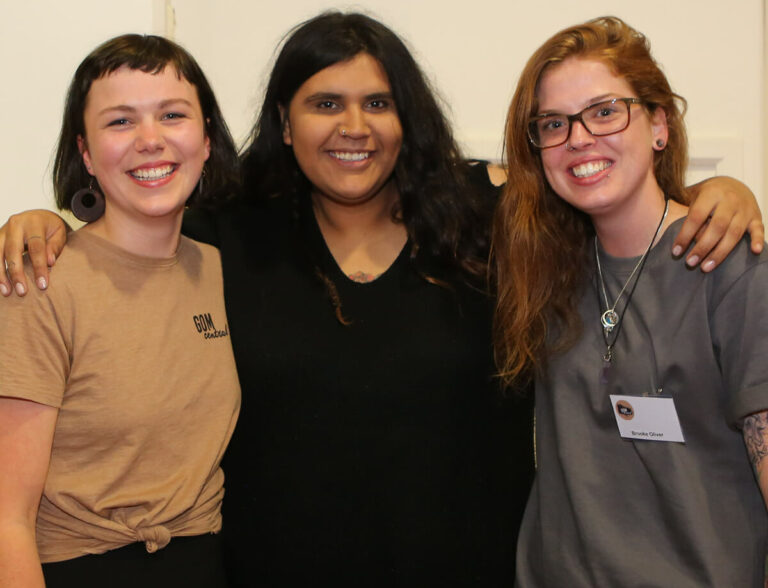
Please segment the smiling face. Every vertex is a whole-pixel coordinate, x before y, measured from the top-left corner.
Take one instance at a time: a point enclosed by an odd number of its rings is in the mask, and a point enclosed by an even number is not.
[[[285,143],[292,146],[298,165],[311,183],[315,197],[324,197],[342,205],[354,205],[365,203],[393,186],[392,174],[402,145],[403,135],[388,79],[380,63],[368,54],[362,53],[351,59],[325,68],[308,79],[300,86],[283,115],[283,138]]]
[[[641,105],[633,104],[630,111],[630,123],[627,129],[617,134],[598,137],[591,135],[580,122],[573,122],[568,143],[542,150],[540,154],[546,178],[555,193],[576,208],[595,218],[603,215],[637,210],[658,199],[660,191],[654,175],[654,149],[658,149],[657,140],[667,141],[666,117],[663,110],[658,107],[652,115]],[[595,103],[614,98],[638,97],[624,78],[616,76],[602,61],[569,57],[561,63],[547,69],[539,82],[537,96],[539,105],[538,114],[550,112],[573,114]]]
[[[114,227],[123,222],[144,222],[149,219],[162,217],[179,218],[183,210],[184,204],[196,186],[210,151],[209,141],[205,133],[204,120],[195,87],[169,66],[156,75],[122,67],[114,72],[94,81],[89,89],[84,113],[85,137],[78,137],[78,144],[87,170],[97,178],[106,200],[105,220]]]

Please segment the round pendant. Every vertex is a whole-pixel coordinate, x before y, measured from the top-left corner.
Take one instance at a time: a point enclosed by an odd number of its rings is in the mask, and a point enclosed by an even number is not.
[[[619,322],[619,315],[612,309],[607,309],[601,316],[601,323],[606,332],[611,332],[613,328],[617,326]]]

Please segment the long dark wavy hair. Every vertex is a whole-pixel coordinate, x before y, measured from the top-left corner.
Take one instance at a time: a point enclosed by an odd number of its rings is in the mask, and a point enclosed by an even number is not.
[[[69,210],[71,197],[78,190],[88,186],[93,177],[87,172],[77,145],[78,136],[86,137],[84,115],[87,97],[93,82],[123,67],[157,75],[167,67],[172,67],[180,78],[184,78],[195,87],[205,122],[205,131],[210,141],[210,154],[205,166],[206,173],[202,193],[195,189],[186,205],[209,206],[232,196],[237,190],[240,178],[237,151],[214,94],[199,65],[187,51],[175,43],[162,37],[151,35],[127,34],[110,39],[93,50],[79,65],[69,87],[64,108],[63,121],[53,168],[53,182],[57,206],[63,210]]]
[[[462,158],[447,121],[426,78],[402,40],[391,30],[376,20],[359,13],[326,12],[301,24],[289,33],[276,59],[266,90],[261,112],[250,134],[249,143],[241,158],[246,198],[280,197],[293,199],[296,203],[308,197],[311,185],[297,163],[291,146],[284,144],[280,109],[287,109],[292,98],[303,83],[322,69],[366,53],[378,61],[387,75],[403,131],[403,142],[394,170],[394,179],[401,199],[395,216],[404,223],[412,246],[412,258],[417,265],[420,259],[429,259],[432,268],[439,267],[443,278],[483,282],[487,269],[487,256],[490,215],[493,205],[474,192],[467,179],[468,165]]]
[[[537,90],[539,82],[548,68],[572,57],[592,59],[602,62],[630,85],[649,113],[660,107],[665,111],[669,139],[664,149],[654,152],[654,172],[657,183],[667,196],[685,204],[689,200],[683,184],[687,162],[687,138],[683,120],[685,100],[673,92],[662,70],[652,56],[645,36],[615,17],[603,17],[562,30],[544,43],[526,63],[508,111],[505,142],[509,176],[494,222],[492,251],[497,281],[497,304],[494,329],[494,344],[499,372],[506,383],[528,381],[543,371],[549,354],[568,347],[579,336],[581,325],[576,307],[589,262],[589,244],[595,232],[587,215],[568,204],[554,192],[545,177],[539,151],[527,139],[528,120],[538,112]]]

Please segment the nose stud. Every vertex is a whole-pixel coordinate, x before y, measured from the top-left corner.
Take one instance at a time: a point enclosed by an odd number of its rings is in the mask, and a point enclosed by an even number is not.
[[[346,136],[348,132],[345,128],[344,129],[343,127],[339,129],[339,132],[341,136]]]

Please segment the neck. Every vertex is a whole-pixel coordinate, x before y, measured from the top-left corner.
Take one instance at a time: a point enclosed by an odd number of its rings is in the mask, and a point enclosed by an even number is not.
[[[393,212],[399,203],[399,194],[391,181],[375,196],[363,202],[350,205],[336,202],[313,191],[312,196],[313,210],[323,235],[332,234],[346,238],[351,238],[377,232],[394,224]]]
[[[603,249],[609,254],[615,257],[636,257],[642,255],[648,247],[651,238],[656,234],[653,245],[659,240],[670,225],[687,214],[688,207],[670,199],[667,214],[659,228],[664,213],[665,203],[661,198],[646,210],[637,213],[637,217],[627,222],[605,223],[593,222],[597,236]]]
[[[103,217],[81,229],[92,233],[135,255],[156,258],[165,258],[172,257],[178,248],[183,210],[177,214],[154,218],[142,218],[141,221],[122,218],[117,221],[107,208]]]
[[[651,175],[632,197],[628,198],[618,206],[610,207],[606,211],[592,214],[591,219],[602,248],[609,254],[616,257],[635,257],[643,254],[657,230],[665,209],[665,195]],[[663,225],[668,225],[669,214]],[[664,232],[660,228],[657,238]]]
[[[365,281],[373,279],[385,271],[397,257],[407,241],[407,231],[404,224],[393,218],[393,212],[399,201],[399,194],[392,186],[371,199],[351,206],[338,203],[317,194],[312,195],[313,209],[322,235],[330,252],[343,272],[352,279],[359,281],[356,276],[365,276]]]

